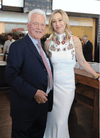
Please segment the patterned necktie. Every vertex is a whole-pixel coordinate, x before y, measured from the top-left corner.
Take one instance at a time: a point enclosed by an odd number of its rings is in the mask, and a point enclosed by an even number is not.
[[[44,63],[45,66],[47,70],[49,77],[50,87],[52,90],[52,73],[50,68],[44,55],[41,44],[40,43],[39,41],[38,44],[38,45],[40,49],[40,54]]]

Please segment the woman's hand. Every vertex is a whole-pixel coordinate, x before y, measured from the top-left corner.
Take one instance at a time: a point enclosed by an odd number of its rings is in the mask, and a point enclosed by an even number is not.
[[[100,74],[97,73],[95,77],[100,83]]]

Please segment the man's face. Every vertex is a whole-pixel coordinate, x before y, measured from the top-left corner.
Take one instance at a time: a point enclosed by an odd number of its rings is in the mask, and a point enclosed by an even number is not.
[[[12,40],[12,36],[10,35],[8,35],[8,39],[11,41]]]
[[[45,17],[42,15],[35,13],[33,14],[32,14],[30,19],[30,23],[27,23],[27,25],[28,31],[32,38],[36,39],[38,42],[43,35],[44,35],[45,31],[45,27],[46,23],[45,25],[46,22]]]
[[[84,44],[87,40],[86,37],[83,37],[82,40]]]

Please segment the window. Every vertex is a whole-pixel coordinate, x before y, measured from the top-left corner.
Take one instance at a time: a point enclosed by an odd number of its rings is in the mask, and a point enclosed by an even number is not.
[[[51,8],[52,4],[52,0],[25,0],[25,5],[24,12],[28,12],[32,10],[33,9],[41,9],[47,13],[47,14],[51,13],[52,7]]]

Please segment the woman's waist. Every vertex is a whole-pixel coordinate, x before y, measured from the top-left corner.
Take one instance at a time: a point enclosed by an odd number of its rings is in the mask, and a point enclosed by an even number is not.
[[[67,71],[65,72],[69,71],[73,71],[75,66],[76,65],[70,64],[71,65],[66,64],[62,64],[58,63],[59,64],[53,64],[53,67],[54,71]]]
[[[70,71],[66,70],[68,71],[62,70],[64,71],[61,70],[60,72],[59,70],[57,71],[54,70],[53,74],[54,73],[53,77],[54,75],[54,81],[65,83],[71,83],[75,81],[75,78],[74,71]]]
[[[53,85],[56,86],[66,89],[64,88],[68,89],[66,88],[75,88],[75,83],[74,79],[70,80],[65,79],[67,80],[63,80],[59,79],[61,80],[55,79]]]

